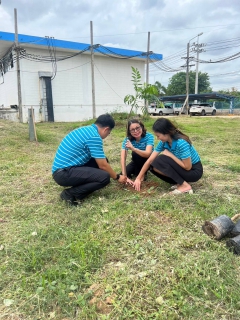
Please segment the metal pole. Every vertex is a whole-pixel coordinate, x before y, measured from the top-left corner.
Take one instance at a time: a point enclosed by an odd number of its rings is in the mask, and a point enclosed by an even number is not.
[[[186,105],[187,115],[189,112],[189,50],[190,44],[188,41],[187,46],[187,57],[186,66],[187,64],[186,73]]]
[[[18,33],[17,16],[17,10],[18,9],[14,8],[14,12],[15,30],[15,48],[17,57],[16,61],[17,65],[17,77],[18,95],[18,100],[19,114],[19,118],[20,122],[23,122],[22,107],[22,101],[21,84],[20,67],[19,55],[18,38]]]
[[[149,82],[149,59],[150,43],[150,32],[148,32],[148,37],[147,48],[147,52],[146,67],[146,83],[148,86]]]
[[[150,32],[148,32],[148,36],[147,49],[146,67],[146,86],[148,86],[149,82],[149,59],[150,43]],[[148,112],[148,100],[145,100],[145,111],[147,115]]]
[[[93,28],[92,21],[90,21],[90,28],[91,46],[91,65],[92,83],[92,106],[93,118],[96,118],[96,113],[95,96],[95,89],[94,72],[94,57],[93,40]]]
[[[198,94],[198,73],[199,57],[199,50],[200,52],[199,47],[199,36],[198,34],[197,41],[197,54],[196,69],[195,84],[195,94]]]
[[[203,51],[204,50],[200,50],[199,47],[200,47],[199,44],[199,35],[200,37],[203,33],[203,32],[199,34],[198,33],[197,40],[197,57],[196,70],[195,85],[195,94],[198,94],[198,74],[199,58],[199,53]]]

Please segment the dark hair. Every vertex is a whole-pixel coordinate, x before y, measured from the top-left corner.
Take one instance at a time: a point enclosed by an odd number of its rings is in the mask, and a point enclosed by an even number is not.
[[[115,126],[115,122],[113,118],[110,114],[104,114],[102,115],[101,115],[96,119],[95,124],[98,125],[103,128],[105,127],[109,127],[112,130]]]
[[[130,125],[134,123],[138,124],[140,125],[142,129],[142,133],[141,137],[145,137],[146,135],[146,131],[147,131],[144,126],[144,125],[140,120],[136,119],[131,119],[133,120],[129,120],[127,124],[127,136],[130,141],[132,141],[136,139],[131,135],[130,130]]]
[[[189,137],[183,133],[169,120],[165,118],[161,118],[157,120],[156,120],[152,127],[153,131],[158,133],[165,134],[169,134],[172,139],[175,140],[182,139],[186,140],[190,145],[191,143],[191,141]]]

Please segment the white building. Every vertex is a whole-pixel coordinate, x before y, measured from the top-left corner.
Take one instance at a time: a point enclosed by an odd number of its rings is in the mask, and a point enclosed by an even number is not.
[[[43,121],[81,121],[93,117],[92,98],[92,79],[90,46],[86,44],[18,34],[18,40],[19,68],[17,64],[17,52],[14,40],[14,33],[0,32],[0,118],[5,118],[16,121],[28,122],[28,109],[33,108],[36,122]],[[134,94],[131,66],[138,68],[144,82],[146,57],[143,52],[99,46],[94,52],[94,65],[96,116],[103,113],[116,111],[120,112],[129,111],[129,107],[124,104],[124,97],[128,94]],[[155,53],[154,58],[161,61],[162,55]]]

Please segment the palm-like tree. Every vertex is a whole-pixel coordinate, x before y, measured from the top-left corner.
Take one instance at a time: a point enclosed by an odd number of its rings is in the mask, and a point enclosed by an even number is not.
[[[159,81],[155,81],[155,84],[154,84],[157,88],[159,95],[159,96],[166,95],[166,91],[167,91],[166,87],[162,85]]]

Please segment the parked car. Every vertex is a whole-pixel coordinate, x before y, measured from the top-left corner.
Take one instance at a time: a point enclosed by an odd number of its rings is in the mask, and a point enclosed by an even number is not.
[[[198,104],[193,104],[190,108],[190,116],[193,116],[197,114],[203,116],[207,114],[216,115],[216,108],[211,105],[212,104],[204,103],[200,103]]]
[[[165,105],[164,103],[164,107],[158,106],[155,104],[151,104],[148,108],[148,113],[152,115],[161,115],[159,116],[170,114],[174,114],[174,110],[172,106],[167,104]]]
[[[182,104],[175,103],[173,104],[174,112],[174,113],[178,115],[181,114],[185,114],[185,110],[183,109],[183,105]]]

